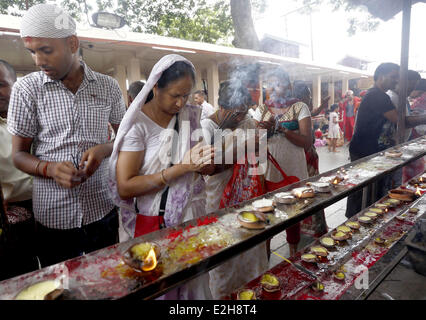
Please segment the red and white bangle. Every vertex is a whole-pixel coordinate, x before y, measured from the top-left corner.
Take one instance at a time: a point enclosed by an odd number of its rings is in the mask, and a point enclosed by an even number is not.
[[[47,178],[48,177],[47,174],[47,169],[49,164],[50,163],[46,161],[46,163],[43,169],[43,177]]]

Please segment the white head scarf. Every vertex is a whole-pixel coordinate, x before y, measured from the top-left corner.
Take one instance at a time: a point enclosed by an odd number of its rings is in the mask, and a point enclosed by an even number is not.
[[[119,128],[114,144],[113,151],[111,155],[109,164],[110,176],[110,185],[112,193],[112,196],[116,204],[120,206],[125,206],[125,202],[119,198],[116,183],[116,166],[118,157],[124,138],[135,123],[138,113],[141,112],[141,107],[144,105],[148,95],[160,78],[163,72],[173,65],[175,62],[182,61],[190,65],[195,70],[193,64],[185,58],[179,55],[171,54],[163,57],[155,64],[147,81],[143,88],[132,103],[124,116]],[[165,221],[167,226],[179,223],[180,217],[176,217],[176,211],[180,210],[179,206],[170,206],[166,205]],[[170,185],[169,194],[167,203],[169,204],[172,197],[170,195],[174,193],[174,189],[182,188],[185,179],[182,176],[182,179],[178,179]],[[161,198],[161,194],[158,193],[155,197],[156,201]],[[186,108],[183,108],[180,113],[184,112]],[[182,214],[182,212],[177,212],[177,215]]]
[[[50,38],[65,38],[76,34],[76,24],[73,18],[59,7],[52,4],[37,4],[39,5],[32,6],[26,13],[22,19],[21,24],[21,37]]]

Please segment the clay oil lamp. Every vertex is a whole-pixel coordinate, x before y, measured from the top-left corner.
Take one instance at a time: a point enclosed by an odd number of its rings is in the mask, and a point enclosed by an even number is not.
[[[237,300],[256,300],[256,295],[254,291],[250,289],[243,289],[239,291],[238,290],[237,296]]]
[[[354,230],[358,230],[360,228],[360,224],[358,222],[354,221],[349,221],[345,223],[345,225]]]
[[[335,229],[338,231],[344,232],[345,233],[349,233],[351,232],[351,228],[345,225],[340,225],[342,226],[339,226]]]
[[[317,261],[317,256],[315,254],[311,253],[305,253],[307,254],[302,254],[301,258],[302,260],[302,261],[310,263],[316,263]]]
[[[364,213],[364,216],[371,218],[372,220],[376,220],[378,218],[378,214],[374,212],[368,211]]]
[[[307,185],[313,188],[314,191],[320,193],[327,193],[331,191],[331,187],[330,183],[322,182],[308,182]]]
[[[338,175],[337,175],[333,178],[330,180],[330,183],[334,186],[338,186],[344,179],[341,175],[340,177],[340,173],[338,170]]]
[[[388,204],[391,206],[389,207],[396,207],[400,205],[401,203],[401,201],[397,199],[389,198],[391,199],[389,199],[385,202],[383,203]]]
[[[325,248],[321,246],[314,246],[310,248],[310,252],[316,255],[317,256],[323,257],[327,257],[328,255],[328,250]]]
[[[371,224],[373,221],[374,220],[370,217],[366,216],[362,216],[358,218],[358,222],[359,222],[366,225]]]
[[[263,214],[263,213],[259,212],[243,211],[239,213],[237,217],[238,221],[242,227],[249,229],[264,229],[266,226],[266,219]]]
[[[253,202],[252,205],[253,209],[260,212],[270,212],[274,210],[273,200],[265,199],[261,199]]]
[[[350,233],[346,233],[341,231],[337,231],[332,232],[331,236],[334,240],[338,241],[342,241],[346,240],[350,238]]]
[[[379,209],[382,209],[383,211],[383,213],[387,213],[389,211],[390,205],[386,203],[377,203],[379,204],[375,204],[375,207]]]
[[[46,281],[42,281],[34,284],[27,287],[21,291],[16,295],[15,300],[54,300],[61,296],[64,290],[59,280],[46,280]]]
[[[373,207],[375,208],[369,208],[369,212],[373,212],[377,214],[378,215],[383,215],[385,213],[385,209],[381,208]]]
[[[405,221],[407,217],[408,216],[404,213],[402,214],[395,217],[395,218],[400,221]]]
[[[420,179],[415,178],[411,180],[407,183],[410,185],[417,187],[419,184],[420,183],[421,183]]]
[[[277,204],[293,204],[297,202],[297,200],[295,196],[294,196],[289,192],[282,192],[274,195],[274,202]]]
[[[157,244],[148,242],[143,242],[132,246],[127,250],[123,256],[124,262],[133,268],[137,270],[141,270],[147,272],[154,270],[157,266],[160,255],[160,248]]]
[[[390,150],[385,152],[385,156],[391,158],[398,158],[402,156],[402,152],[398,150],[394,149],[396,150]]]
[[[419,209],[417,208],[411,207],[413,208],[409,208],[409,213],[417,214],[419,211]]]
[[[327,248],[333,248],[335,245],[336,244],[333,238],[329,237],[323,237],[322,239],[321,237],[320,243]]]
[[[311,285],[311,289],[316,292],[320,292],[324,291],[324,286],[321,282],[317,281],[315,282]]]
[[[381,237],[376,237],[374,240],[375,243],[381,245],[385,244],[386,240]]]
[[[270,273],[265,273],[261,278],[260,283],[263,289],[264,290],[271,293],[280,290],[281,286],[280,280],[274,275]]]
[[[339,270],[333,273],[333,277],[337,280],[342,281],[345,279],[345,273],[343,271]]]
[[[415,192],[408,189],[393,189],[388,192],[390,198],[402,201],[410,202],[413,201],[413,200],[415,196]]]
[[[314,190],[311,188],[307,188],[301,187],[303,188],[297,188],[292,190],[292,194],[299,199],[312,198],[315,196]]]

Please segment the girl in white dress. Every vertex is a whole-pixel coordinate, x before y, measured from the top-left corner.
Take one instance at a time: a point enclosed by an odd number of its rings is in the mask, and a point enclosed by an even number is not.
[[[333,104],[330,109],[329,120],[329,126],[328,137],[330,140],[330,144],[328,148],[329,152],[339,152],[336,149],[337,139],[340,138],[340,133],[339,122],[343,121],[339,120],[339,116],[337,112],[335,111],[339,108],[337,104]]]

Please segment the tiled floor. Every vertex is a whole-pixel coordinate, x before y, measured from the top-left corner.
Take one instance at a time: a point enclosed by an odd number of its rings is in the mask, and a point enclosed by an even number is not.
[[[319,165],[320,173],[326,172],[344,165],[350,162],[348,149],[347,145],[339,148],[337,153],[332,153],[328,152],[327,147],[320,147],[316,149],[319,155]],[[346,207],[346,197],[325,209],[326,220],[329,229],[333,229],[343,223],[346,219],[345,215]],[[286,240],[286,234],[284,231],[273,238],[271,242],[271,250],[284,257],[289,257],[289,249]],[[271,255],[269,264],[270,268],[283,261],[280,257],[272,253]],[[299,244],[298,248],[302,248],[309,244],[314,239],[302,235],[301,241]]]

